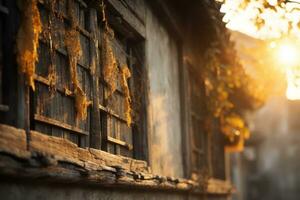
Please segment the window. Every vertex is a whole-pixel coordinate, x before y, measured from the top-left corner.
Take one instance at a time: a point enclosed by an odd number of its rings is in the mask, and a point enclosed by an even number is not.
[[[189,124],[190,140],[191,146],[190,144],[191,159],[190,163],[191,167],[191,173],[199,174],[208,173],[208,135],[205,129],[205,114],[206,110],[205,105],[205,100],[204,87],[203,83],[201,79],[201,75],[192,65],[188,65],[188,102]]]
[[[116,90],[111,96],[106,80],[105,82],[104,65],[104,60],[107,59],[105,53],[104,36],[104,25],[100,26],[101,34],[100,42],[101,40],[103,42],[99,50],[102,60],[101,66],[100,87],[100,102],[99,107],[101,112],[102,142],[102,149],[114,154],[122,155],[132,157],[141,157],[138,155],[134,155],[134,153],[139,154],[139,152],[133,150],[134,142],[138,143],[139,138],[144,131],[143,128],[144,117],[143,113],[145,98],[145,81],[143,64],[144,62],[144,47],[142,39],[133,30],[126,21],[122,20],[120,15],[112,6],[108,6],[106,10],[106,16],[108,19],[108,23],[114,33],[114,37],[109,41],[116,59],[117,63],[118,72],[116,84]],[[127,84],[129,88],[131,101],[130,108],[128,108],[125,102],[127,97],[123,87],[122,89],[122,71],[124,67],[128,67],[131,74],[130,78]],[[130,119],[125,115],[132,110]],[[132,124],[128,126],[128,120],[132,120]]]
[[[218,120],[214,120],[213,123],[212,138],[211,136],[212,143],[211,147],[212,167],[212,176],[215,178],[225,180],[225,153],[224,149],[225,145],[225,136],[222,132],[221,134],[219,129],[220,125],[218,121]]]
[[[87,110],[87,117],[83,120],[76,119],[74,85],[72,84],[69,57],[65,43],[66,38],[64,38],[67,30],[70,26],[71,20],[68,11],[73,13],[75,19],[78,23],[77,31],[79,35],[82,52],[81,59],[76,62],[77,77],[80,87],[86,95],[88,102],[91,98],[91,89],[90,56],[91,35],[88,25],[89,24],[88,17],[89,12],[85,3],[81,1],[68,1],[57,1],[58,3],[54,5],[51,1],[45,1],[45,4],[39,4],[39,8],[43,30],[40,39],[39,47],[38,51],[39,55],[39,60],[36,67],[35,84],[35,90],[32,95],[32,122],[31,127],[35,130],[51,135],[66,138],[82,147],[89,146],[90,118],[90,106]],[[55,10],[51,10],[52,5]]]
[[[144,47],[143,40],[129,24],[123,20],[116,10],[110,4],[105,7],[106,17],[110,26],[114,32],[114,37],[109,41],[117,64],[116,84],[116,91],[110,94],[109,84],[105,78],[104,67],[105,54],[104,35],[104,26],[101,15],[96,9],[87,5],[88,1],[76,0],[53,1],[49,0],[39,4],[39,10],[43,26],[43,30],[40,36],[39,49],[39,60],[37,64],[35,78],[35,90],[31,96],[31,116],[32,120],[31,129],[54,136],[66,138],[81,147],[86,147],[90,146],[100,148],[111,153],[141,159],[140,144],[145,138],[144,124],[145,120],[144,104],[145,92],[145,81],[143,64],[144,60]],[[79,37],[82,54],[76,62],[76,72],[72,68],[72,61],[70,45],[76,45],[76,41],[72,41],[72,37]],[[127,66],[132,76],[126,80],[129,89],[130,109],[125,107],[126,92],[122,86],[122,68]],[[131,112],[132,122],[129,126],[126,112]],[[78,103],[85,106],[78,108]],[[68,31],[73,31],[70,36]],[[78,86],[73,83],[78,81]]]
[[[3,0],[0,0],[0,111],[6,111],[9,109],[7,105],[4,105],[3,98],[3,85],[4,59],[4,50],[3,52],[5,37],[5,31],[3,30],[5,26],[5,19],[6,17],[9,13],[9,11],[5,3],[7,3]]]
[[[204,175],[208,174],[214,178],[221,179],[225,180],[225,156],[224,151],[225,139],[224,135],[220,133],[218,119],[211,119],[210,125],[206,124],[207,117],[210,117],[207,114],[205,89],[203,82],[201,78],[201,72],[193,67],[193,66],[189,64],[187,65],[188,71],[188,84],[188,102],[189,130],[189,134],[191,146],[189,150],[191,154],[190,159],[190,174]]]

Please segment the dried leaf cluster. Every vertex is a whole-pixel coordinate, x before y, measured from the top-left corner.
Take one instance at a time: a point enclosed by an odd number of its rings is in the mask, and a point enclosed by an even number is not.
[[[102,0],[101,10],[103,17],[102,22],[104,23],[103,44],[103,73],[104,79],[108,85],[109,89],[108,94],[106,94],[105,98],[111,98],[111,97],[117,88],[117,83],[120,81],[121,86],[124,93],[124,101],[125,115],[126,121],[128,126],[130,126],[132,122],[131,110],[131,100],[129,88],[127,80],[131,77],[131,72],[126,64],[120,65],[117,60],[112,46],[113,41],[114,37],[114,31],[110,27],[107,20],[105,10],[105,6]]]
[[[131,77],[131,73],[127,65],[123,65],[121,68],[121,86],[124,92],[125,96],[124,104],[125,112],[125,116],[127,123],[128,126],[130,126],[132,122],[131,113],[131,100],[129,88],[127,80]]]
[[[37,7],[37,0],[26,0],[22,2],[22,20],[21,25],[18,32],[17,39],[17,61],[19,65],[19,69],[21,73],[25,74],[26,80],[28,85],[34,90],[35,90],[34,78],[36,63],[38,59],[38,53],[37,51],[39,43],[38,39],[40,34],[42,30],[42,26],[41,24],[39,11]]]
[[[68,53],[69,59],[69,65],[70,69],[71,79],[74,89],[75,101],[76,115],[76,119],[79,120],[85,120],[87,117],[87,111],[88,107],[93,103],[89,101],[85,93],[82,88],[81,88],[78,80],[77,67],[77,63],[80,58],[82,55],[82,50],[81,48],[79,32],[76,30],[78,25],[78,22],[75,15],[75,11],[74,4],[73,0],[68,0],[68,16],[70,20],[70,27],[68,27],[65,33],[65,40],[64,40],[66,48]]]

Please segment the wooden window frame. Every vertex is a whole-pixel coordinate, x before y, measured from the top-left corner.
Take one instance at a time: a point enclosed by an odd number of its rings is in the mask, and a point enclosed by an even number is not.
[[[101,76],[101,70],[102,66],[101,61],[101,55],[102,49],[101,38],[103,34],[99,25],[103,22],[98,18],[102,16],[96,9],[90,7],[81,0],[73,0],[81,6],[86,7],[89,19],[89,24],[88,31],[80,26],[76,27],[77,30],[80,34],[89,39],[89,66],[80,66],[89,71],[92,64],[95,65],[96,72],[90,76],[89,82],[90,88],[90,94],[89,98],[92,102],[93,105],[100,105],[98,106],[92,106],[89,110],[90,121],[88,122],[89,130],[85,130],[69,124],[67,123],[63,123],[59,120],[35,114],[33,101],[29,105],[25,105],[25,112],[27,107],[31,107],[29,110],[30,124],[30,128],[27,130],[35,129],[35,122],[43,124],[47,124],[51,127],[55,127],[69,132],[78,135],[77,145],[84,147],[90,147],[103,150],[108,151],[107,144],[111,143],[117,146],[133,150],[131,157],[148,161],[148,147],[146,121],[146,89],[147,87],[145,83],[142,99],[142,112],[140,125],[134,123],[132,126],[132,144],[130,144],[117,138],[109,136],[105,130],[106,127],[107,115],[126,123],[126,119],[118,114],[113,110],[100,103],[100,84],[106,84]],[[119,13],[117,17],[120,17],[122,27],[125,23],[125,29],[114,22],[112,22],[113,28],[118,28],[122,30],[129,31],[124,33],[129,35],[134,45],[142,47],[142,62],[140,63],[141,67],[142,77],[145,78],[144,82],[147,83],[146,78],[146,71],[144,65],[145,55],[144,37],[140,34],[141,27],[137,30],[133,29],[137,26],[131,24],[132,20],[127,21],[123,18],[118,9],[115,8],[113,3],[108,2],[108,6],[110,10],[114,10],[115,13]],[[46,87],[50,87],[51,85],[50,81],[45,77],[38,75],[34,75],[35,83],[44,85]],[[75,99],[73,93],[67,94],[63,88],[58,87],[55,92],[61,95],[65,95],[69,98]],[[55,51],[65,57],[68,57],[68,53],[62,48],[57,48]],[[29,96],[30,99],[33,99],[34,93],[28,89],[25,92],[25,96]],[[87,137],[86,141],[84,145],[81,145],[80,137]],[[63,14],[62,16],[64,25],[68,20],[67,16]],[[44,1],[38,1],[40,6],[44,6]],[[129,81],[130,88],[134,84],[133,81]],[[122,13],[126,12],[130,13],[130,10],[127,11],[122,8]],[[77,71],[80,64],[80,59],[77,64]],[[53,128],[51,128],[51,133],[53,136]],[[121,90],[116,92],[122,94]],[[43,42],[41,38],[39,42]],[[130,64],[131,70],[133,70],[131,65]]]
[[[192,127],[193,122],[192,121],[192,116],[196,114],[191,107],[192,106],[191,93],[191,79],[190,74],[198,74],[199,78],[201,77],[199,70],[186,58],[183,62],[183,69],[181,69],[181,73],[182,81],[181,85],[182,90],[181,94],[182,98],[182,109],[184,126],[183,141],[184,166],[185,170],[185,177],[192,178],[193,174],[202,175],[208,174],[210,169],[209,170],[210,164],[209,166],[210,158],[210,139],[211,139],[204,129],[204,119],[201,119],[203,122],[201,138],[201,147],[198,147],[194,142],[194,135]],[[198,83],[201,90],[199,92],[202,97],[203,95],[203,109],[205,109],[205,102],[204,85],[202,83],[201,79]],[[199,158],[195,158],[194,154],[198,154]],[[193,159],[195,161],[200,163],[193,163]],[[203,160],[200,161],[200,159],[205,159]]]
[[[0,112],[6,112],[9,110],[9,106],[4,104],[3,91],[3,76],[6,74],[4,69],[5,65],[4,60],[4,56],[5,52],[3,51],[4,47],[4,43],[7,37],[7,32],[6,34],[3,30],[3,25],[5,24],[5,20],[8,15],[9,15],[9,11],[8,7],[4,5],[4,1],[2,0],[0,2]]]
[[[141,96],[141,101],[140,110],[138,114],[140,121],[138,122],[133,121],[130,128],[132,133],[132,144],[129,143],[120,139],[122,133],[116,133],[115,137],[108,135],[108,120],[112,118],[126,125],[127,121],[125,117],[120,115],[112,109],[109,108],[107,100],[103,98],[104,102],[99,104],[101,120],[101,136],[102,140],[101,149],[109,152],[113,147],[116,155],[120,154],[120,148],[124,148],[128,150],[133,149],[132,154],[133,158],[144,160],[148,160],[148,147],[146,121],[147,116],[146,111],[147,82],[145,64],[145,41],[143,36],[140,31],[135,29],[138,25],[132,16],[130,9],[126,10],[118,1],[108,1],[106,8],[106,17],[110,26],[114,31],[116,35],[122,34],[126,41],[125,49],[121,49],[125,55],[127,63],[132,75],[128,82],[131,97],[133,100],[132,106],[134,111],[134,100],[136,93],[132,94],[136,88],[135,86],[140,84],[142,85]],[[124,98],[124,92],[118,89],[114,92],[118,95]],[[140,56],[139,60],[134,54],[134,50],[141,50]],[[137,77],[135,74],[136,72],[140,73],[142,82],[136,82]],[[107,85],[106,84],[102,76],[99,80],[99,85]],[[114,48],[123,48],[117,43],[113,43]],[[135,60],[138,60],[138,65],[134,66]],[[105,96],[105,90],[101,93]],[[100,36],[104,36],[100,32]],[[102,41],[103,37],[99,40]],[[102,49],[101,45],[98,46]]]

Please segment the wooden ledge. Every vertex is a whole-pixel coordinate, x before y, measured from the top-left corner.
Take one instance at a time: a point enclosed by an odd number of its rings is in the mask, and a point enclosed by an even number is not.
[[[209,181],[201,183],[190,180],[154,175],[151,172],[146,162],[112,154],[100,150],[89,148],[83,149],[65,139],[46,135],[40,133],[35,131],[30,131],[30,141],[27,145],[25,131],[9,126],[0,124],[0,175],[9,177],[35,179],[46,181],[76,182],[80,183],[83,182],[91,184],[97,184],[116,187],[117,186],[142,188],[163,189],[220,195],[227,195],[231,193],[231,185],[224,181],[213,179],[209,179]]]

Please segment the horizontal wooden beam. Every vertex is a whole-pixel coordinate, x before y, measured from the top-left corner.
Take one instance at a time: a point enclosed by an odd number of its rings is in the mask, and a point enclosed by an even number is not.
[[[111,109],[108,108],[103,106],[104,105],[99,104],[99,108],[102,112],[103,111],[112,116],[125,123],[127,123],[127,120],[116,113]]]
[[[211,179],[202,182],[200,181],[196,182],[191,180],[186,179],[162,176],[152,174],[146,162],[125,157],[111,154],[100,150],[89,148],[84,149],[65,139],[46,135],[35,131],[31,131],[31,140],[29,141],[29,151],[27,147],[26,135],[24,130],[5,125],[0,124],[0,176],[12,177],[27,179],[34,179],[46,181],[56,181],[59,183],[72,183],[76,182],[80,183],[97,184],[113,187],[124,186],[130,188],[154,189],[161,190],[184,191],[190,193],[195,193],[211,195],[219,195],[228,196],[232,191],[232,187],[230,183],[225,181],[215,179]]]
[[[107,141],[124,147],[128,149],[129,150],[133,150],[133,145],[127,143],[121,140],[108,136],[107,140],[109,140]]]
[[[34,74],[34,80],[47,86],[50,87],[51,85],[50,81],[46,78],[38,75],[36,74]],[[66,96],[74,97],[74,93],[68,89],[67,88],[61,89],[63,88],[56,87],[55,89],[62,94],[64,94]]]
[[[8,8],[4,7],[5,6],[0,5],[0,13],[9,14],[9,12]]]
[[[34,115],[34,120],[51,125],[67,130],[84,135],[89,135],[89,132],[83,130],[71,125],[65,123],[54,119],[52,118],[47,117],[37,114]]]
[[[9,106],[1,104],[0,105],[0,111],[6,112],[9,111]]]

